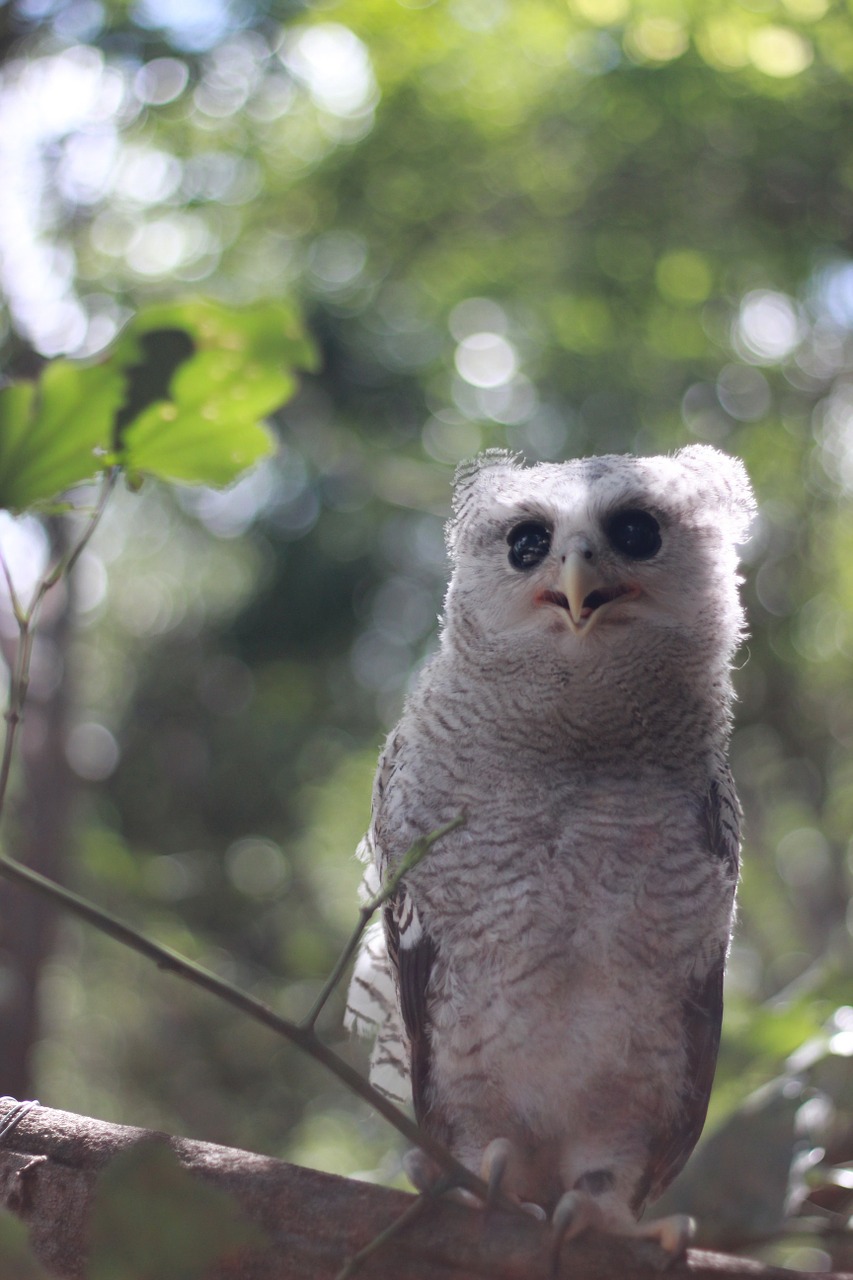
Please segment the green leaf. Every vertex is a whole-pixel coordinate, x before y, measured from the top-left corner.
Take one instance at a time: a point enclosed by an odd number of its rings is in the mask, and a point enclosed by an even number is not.
[[[121,459],[129,470],[180,483],[226,485],[248,467],[275,450],[275,437],[260,421],[290,397],[295,389],[294,367],[313,368],[315,351],[303,334],[293,311],[283,304],[264,304],[244,309],[230,309],[204,300],[151,306],[139,314],[129,327],[123,341],[137,351],[155,336],[178,330],[187,334],[193,346],[174,364],[166,395],[144,406],[134,419],[121,427],[119,445]]]
[[[92,1210],[88,1277],[92,1280],[177,1280],[195,1280],[209,1274],[214,1264],[233,1261],[246,1250],[266,1248],[270,1242],[263,1232],[245,1219],[234,1199],[185,1169],[164,1141],[142,1141],[114,1158],[100,1176]]]
[[[51,499],[75,485],[94,477],[101,468],[111,446],[113,421],[126,391],[122,370],[112,362],[87,366],[59,359],[46,366],[38,383],[25,382],[0,389],[0,506],[17,512]]]
[[[201,299],[146,307],[131,321],[109,353],[93,365],[58,359],[46,366],[38,383],[24,382],[0,389],[0,506],[17,512],[46,504],[77,484],[93,479],[106,464],[117,461],[124,465],[137,485],[144,474],[179,483],[224,486],[275,449],[275,437],[260,421],[291,396],[295,387],[294,368],[314,368],[315,354],[293,310],[280,302],[233,310]]]

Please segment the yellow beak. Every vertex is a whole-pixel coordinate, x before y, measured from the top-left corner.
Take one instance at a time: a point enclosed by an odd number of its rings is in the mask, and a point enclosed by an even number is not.
[[[560,574],[559,589],[566,597],[571,618],[575,625],[581,624],[584,601],[591,592],[602,587],[602,582],[593,562],[587,559],[579,551],[572,551],[566,558]]]

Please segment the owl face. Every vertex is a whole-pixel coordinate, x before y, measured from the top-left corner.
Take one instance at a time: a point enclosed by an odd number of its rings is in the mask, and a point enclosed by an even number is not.
[[[576,636],[587,636],[599,623],[620,624],[632,617],[632,607],[644,599],[648,574],[644,575],[643,565],[658,556],[663,547],[660,514],[646,508],[618,505],[599,519],[589,518],[572,528],[572,522],[558,519],[524,519],[506,532],[509,568],[537,583],[527,602],[531,610],[545,610],[549,621],[552,614]]]
[[[455,570],[446,606],[449,623],[456,614],[475,626],[486,642],[502,636],[546,635],[566,647],[613,642],[642,626],[691,632],[715,627],[715,644],[735,643],[742,620],[737,592],[735,543],[744,533],[754,502],[741,463],[706,446],[693,446],[672,457],[644,458],[614,456],[524,467],[505,455],[489,454],[459,473],[454,516],[447,533]]]

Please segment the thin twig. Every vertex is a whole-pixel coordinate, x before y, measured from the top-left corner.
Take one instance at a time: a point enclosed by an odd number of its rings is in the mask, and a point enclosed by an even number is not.
[[[62,557],[36,588],[28,608],[23,609],[17,596],[5,558],[0,556],[19,630],[18,649],[10,681],[9,702],[5,717],[7,723],[0,766],[0,816],[4,808],[18,730],[23,717],[23,710],[29,683],[29,673],[37,616],[45,596],[75,565],[96,530],[118,478],[118,468],[112,468],[104,474],[98,501],[88,520],[81,536],[66,556]]]
[[[6,583],[14,616],[20,627],[21,620],[23,616],[19,598],[11,576],[7,561],[0,549],[0,563]]]
[[[453,1185],[449,1180],[441,1179],[427,1191],[422,1192],[390,1225],[378,1234],[363,1248],[351,1256],[336,1276],[334,1280],[350,1280],[362,1263],[397,1235],[407,1226],[418,1218],[428,1206],[430,1202],[452,1189]]]
[[[314,1028],[318,1018],[357,949],[362,936],[374,913],[393,896],[402,880],[422,859],[439,839],[464,824],[466,815],[460,814],[448,823],[416,841],[406,854],[395,871],[377,894],[360,908],[358,922],[350,938],[341,953],[314,1004],[299,1025],[305,1029]]]
[[[111,467],[103,475],[98,500],[78,541],[65,556],[60,558],[49,574],[45,577],[37,590],[27,615],[30,622],[34,619],[35,613],[45,595],[63,577],[70,573],[86,548],[100,522],[109,499],[116,485],[120,472],[118,467]]]

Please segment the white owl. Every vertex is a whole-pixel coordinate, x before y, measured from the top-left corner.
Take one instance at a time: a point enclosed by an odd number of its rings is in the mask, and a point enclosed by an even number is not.
[[[426,666],[380,759],[364,852],[382,881],[418,839],[464,812],[465,824],[442,838],[407,876],[385,909],[380,931],[369,935],[350,988],[349,1025],[378,1032],[371,1076],[398,1098],[410,1089],[418,1122],[464,1164],[518,1200],[579,1228],[589,1224],[633,1235],[637,1217],[683,1167],[704,1124],[719,1042],[724,968],[731,933],[739,862],[739,808],[726,758],[733,695],[729,669],[745,623],[738,595],[736,544],[745,537],[755,503],[742,463],[699,444],[665,457],[608,456],[529,467],[493,450],[459,469],[447,539],[453,566],[438,652]],[[410,1166],[421,1186],[435,1173],[423,1157]]]

